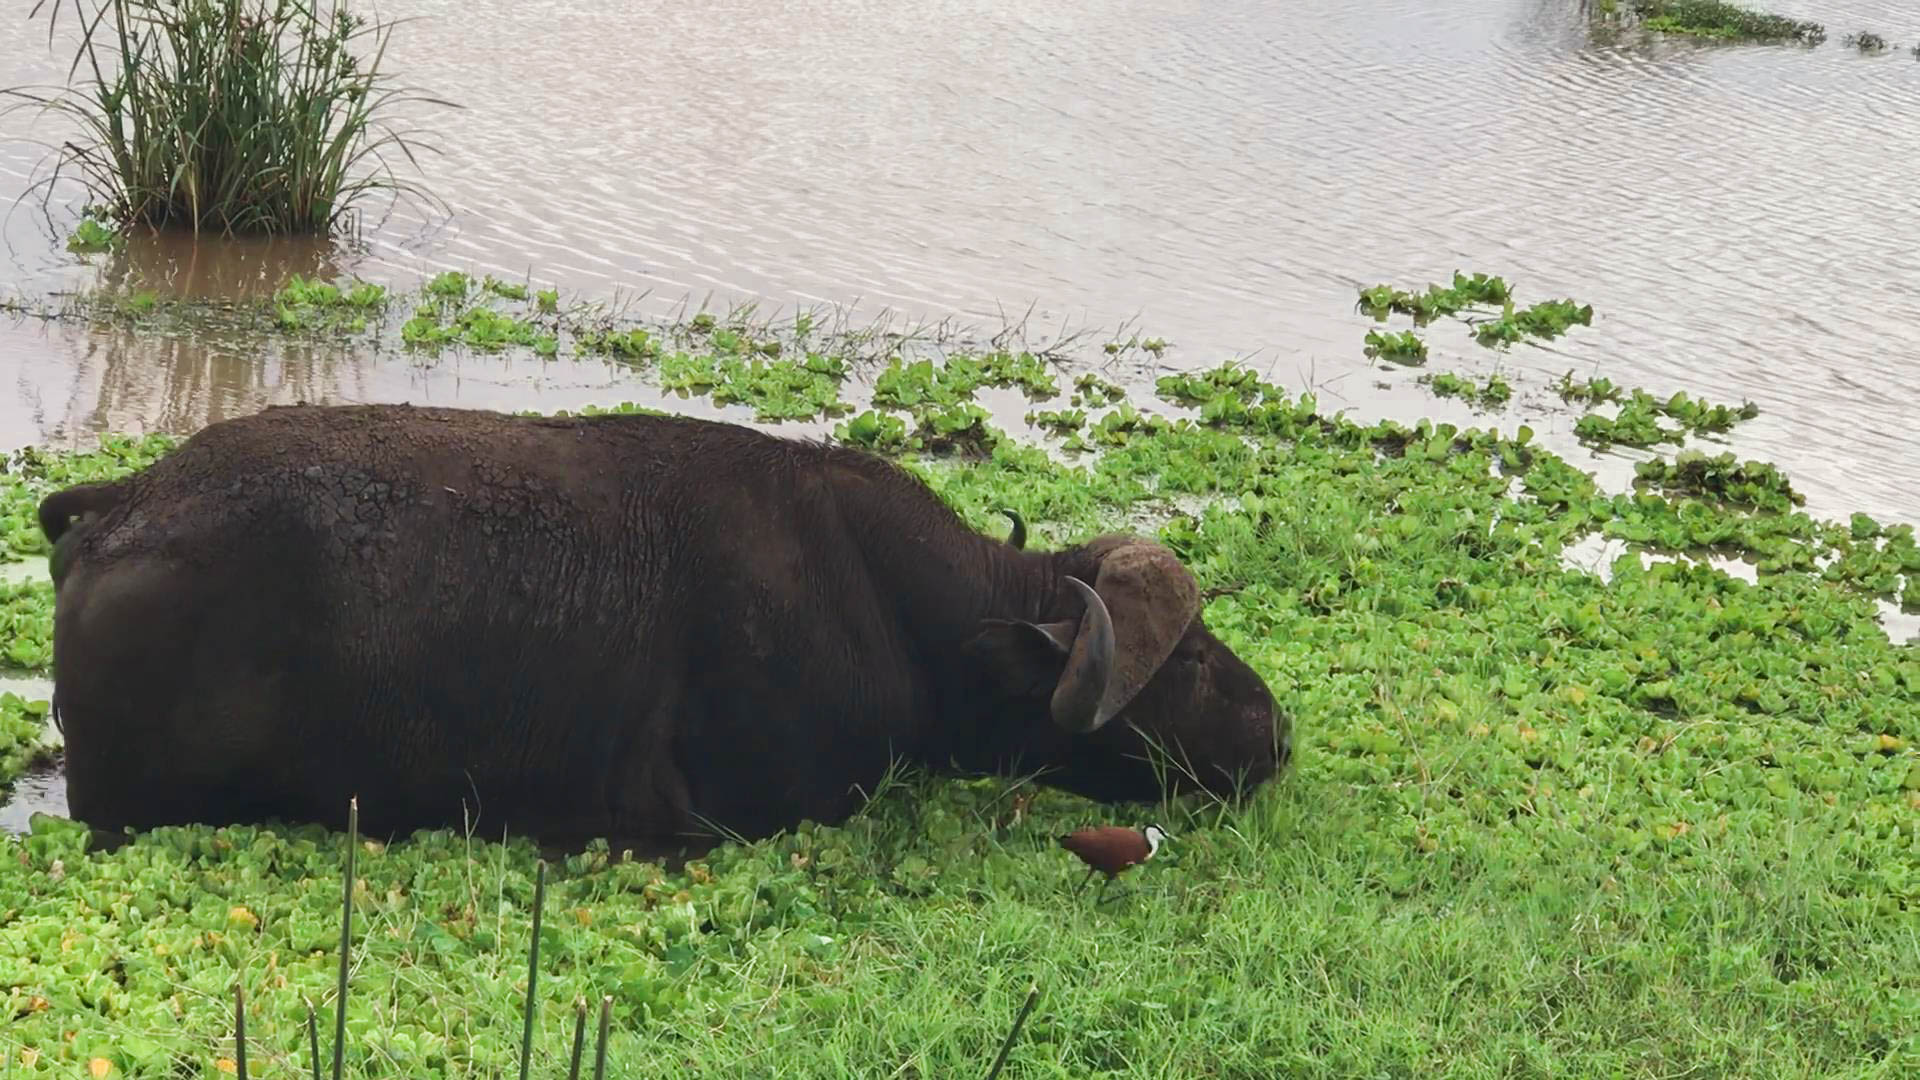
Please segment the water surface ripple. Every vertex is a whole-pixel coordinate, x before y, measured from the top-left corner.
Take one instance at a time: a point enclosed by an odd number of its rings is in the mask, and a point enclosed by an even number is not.
[[[1569,295],[1596,305],[1597,325],[1547,348],[1517,348],[1506,363],[1535,387],[1564,370],[1763,405],[1738,449],[1782,461],[1822,508],[1919,521],[1920,455],[1909,429],[1919,385],[1920,247],[1914,244],[1920,67],[1903,49],[1920,38],[1920,8],[1889,3],[1794,3],[1784,13],[1826,21],[1832,38],[1820,48],[1719,46],[1591,32],[1576,0],[1493,0],[1478,4],[1121,0],[1045,5],[969,0],[583,5],[542,0],[388,0],[381,14],[416,18],[397,33],[391,59],[406,80],[466,106],[420,114],[445,155],[426,159],[428,182],[452,204],[451,220],[403,203],[354,250],[238,255],[153,247],[116,272],[128,280],[196,292],[240,292],[309,264],[403,282],[446,265],[544,280],[595,294],[646,292],[660,310],[691,295],[987,321],[1032,309],[1038,327],[1122,325],[1174,340],[1183,366],[1248,355],[1289,385],[1317,384],[1329,403],[1405,417],[1436,410],[1403,373],[1366,373],[1352,290],[1381,280],[1417,286],[1463,267],[1508,275],[1526,300]],[[391,397],[548,406],[623,392],[595,366],[446,361],[429,370],[385,354],[337,355],[249,343],[172,342],[31,323],[0,328],[14,371],[0,400],[0,443],[82,438],[106,423],[190,427],[271,401]],[[7,219],[0,288],[39,293],[89,280],[23,205]],[[46,52],[43,24],[15,11],[1,23],[0,82],[57,80],[65,61]],[[12,116],[0,128],[0,188],[22,191],[51,130]],[[1432,370],[1483,368],[1493,359],[1460,334],[1434,332]],[[1840,37],[1871,27],[1904,47],[1873,58],[1843,48]]]

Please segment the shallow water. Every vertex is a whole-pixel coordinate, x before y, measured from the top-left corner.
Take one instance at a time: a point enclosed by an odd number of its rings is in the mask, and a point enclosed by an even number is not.
[[[404,202],[355,244],[135,241],[125,254],[82,262],[63,251],[73,209],[41,221],[35,193],[0,222],[0,294],[36,297],[102,282],[192,296],[258,295],[293,273],[348,272],[403,286],[444,267],[535,279],[595,296],[646,293],[641,309],[663,313],[689,299],[851,307],[852,317],[1028,319],[1038,332],[1129,328],[1176,343],[1167,363],[1195,368],[1243,355],[1281,383],[1362,414],[1486,421],[1424,392],[1410,371],[1370,369],[1353,291],[1380,281],[1415,288],[1462,268],[1506,275],[1523,303],[1566,295],[1595,305],[1596,325],[1502,359],[1529,417],[1553,401],[1544,383],[1564,371],[1763,406],[1732,446],[1786,467],[1816,514],[1920,522],[1917,345],[1920,126],[1909,122],[1920,96],[1920,7],[1889,2],[1781,2],[1776,11],[1827,23],[1831,40],[1817,49],[1710,45],[1591,32],[1578,0],[1489,0],[1476,4],[1124,0],[1046,6],[994,0],[578,5],[542,0],[386,0],[379,14],[406,18],[390,54],[401,79],[466,106],[414,113],[444,154],[425,157],[425,181],[452,206],[449,218]],[[445,355],[429,364],[390,350],[351,351],[209,335],[174,338],[0,316],[0,446],[86,444],[102,429],[185,431],[274,402],[393,400],[541,410],[653,396],[616,365]],[[59,80],[66,65],[21,6],[0,17],[0,85]],[[0,117],[0,202],[25,191],[58,127]],[[1495,358],[1443,324],[1429,330],[1430,371],[1486,371]],[[1867,58],[1839,43],[1851,29],[1882,32],[1900,48]],[[1575,455],[1617,482],[1636,454]],[[1573,418],[1549,413],[1534,426],[1562,448]]]
[[[1920,305],[1920,251],[1906,236],[1920,197],[1907,178],[1920,130],[1903,119],[1920,99],[1919,9],[1889,2],[1787,4],[1781,12],[1825,20],[1833,38],[1814,50],[1593,35],[1577,0],[1499,0],[1485,4],[1104,0],[1062,8],[986,0],[569,7],[549,1],[396,0],[381,13],[419,19],[397,32],[391,61],[405,82],[457,100],[464,110],[416,110],[444,155],[423,160],[452,217],[410,203],[376,216],[362,245],[142,243],[98,269],[77,267],[39,220],[37,193],[5,217],[0,289],[36,294],[100,278],[209,297],[269,288],[288,273],[338,269],[402,284],[447,265],[550,281],[596,295],[649,290],[657,308],[705,296],[997,321],[1032,309],[1036,327],[1134,327],[1173,340],[1181,366],[1249,353],[1289,384],[1321,383],[1324,399],[1372,408],[1390,383],[1386,412],[1431,411],[1404,373],[1367,374],[1353,289],[1379,280],[1421,285],[1464,267],[1508,275],[1526,300],[1570,295],[1596,305],[1597,326],[1506,361],[1524,375],[1577,369],[1666,390],[1687,386],[1764,405],[1740,449],[1781,459],[1808,490],[1837,492],[1836,506],[1913,520],[1920,443],[1908,429],[1920,368],[1906,362]],[[537,407],[630,395],[605,368],[457,360],[425,373],[396,356],[334,356],[248,342],[163,342],[30,321],[0,331],[13,370],[0,397],[0,444],[78,438],[108,425],[182,430],[269,402],[387,398]],[[44,24],[13,11],[0,26],[0,84],[60,80],[65,56],[47,51]],[[0,120],[0,192],[25,190],[56,127],[20,112]],[[1461,334],[1434,331],[1432,371],[1489,363]],[[1904,48],[1860,57],[1838,39],[1868,26]]]
[[[649,291],[657,308],[708,295],[998,322],[1003,311],[1049,328],[1133,326],[1181,345],[1172,362],[1199,367],[1241,353],[1335,402],[1402,415],[1431,410],[1406,373],[1366,372],[1352,290],[1379,280],[1417,286],[1460,267],[1506,274],[1526,301],[1567,294],[1596,305],[1597,323],[1548,349],[1518,348],[1506,364],[1524,374],[1599,371],[1619,382],[1755,399],[1766,411],[1739,447],[1780,460],[1809,491],[1835,493],[1831,506],[1911,520],[1920,464],[1905,407],[1920,390],[1910,328],[1920,316],[1920,251],[1907,238],[1920,198],[1907,173],[1920,153],[1920,66],[1903,48],[1920,36],[1920,8],[1888,2],[1784,4],[1783,13],[1824,20],[1832,38],[1820,48],[1722,46],[1591,33],[1578,0],[1501,0],[1480,4],[1105,0],[1062,7],[975,0],[615,5],[394,0],[381,14],[416,18],[396,34],[391,61],[403,80],[466,106],[414,111],[444,154],[425,158],[425,178],[454,210],[450,219],[408,202],[373,221],[362,245],[142,243],[98,269],[75,266],[40,220],[37,194],[5,217],[0,289],[38,294],[100,278],[202,296],[268,289],[289,271],[346,270],[401,284],[446,265],[550,281],[595,295]],[[0,397],[0,444],[81,438],[107,425],[185,429],[273,401],[394,398],[534,406],[629,395],[600,367],[457,360],[425,373],[394,355],[332,355],[245,342],[160,342],[31,321],[0,330],[0,353],[15,361]],[[0,83],[60,79],[66,55],[47,51],[44,21],[1,16]],[[0,193],[24,191],[57,128],[22,113],[0,120]],[[1459,336],[1436,331],[1430,370],[1485,366],[1492,357]],[[1903,47],[1869,58],[1839,44],[1852,28],[1875,28]]]

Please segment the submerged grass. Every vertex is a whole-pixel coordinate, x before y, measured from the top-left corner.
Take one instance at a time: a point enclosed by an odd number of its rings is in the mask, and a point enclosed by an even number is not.
[[[395,105],[416,96],[391,86],[381,67],[394,22],[368,21],[339,0],[71,0],[80,35],[66,88],[14,88],[7,93],[78,123],[81,137],[60,142],[56,169],[36,187],[72,172],[115,224],[245,233],[326,233],[374,193],[425,194],[417,185],[396,176],[383,154],[394,149],[413,162],[415,142],[385,122]],[[30,14],[49,9],[49,41],[57,25],[63,0],[37,0]],[[71,76],[84,68],[85,81],[74,87]]]
[[[349,891],[356,932],[342,1055],[348,1076],[485,1076],[517,1070],[533,983],[532,1071],[559,1076],[574,1057],[582,1001],[607,1002],[609,1075],[980,1075],[1038,984],[1044,988],[1006,1059],[1005,1076],[1546,1075],[1907,1075],[1920,1065],[1920,981],[1920,646],[1888,641],[1874,603],[1914,592],[1920,561],[1911,527],[1811,519],[1777,469],[1687,453],[1643,465],[1638,491],[1610,494],[1527,430],[1355,422],[1233,364],[1160,378],[1153,413],[1094,375],[1075,379],[1054,448],[1024,444],[972,413],[981,386],[1038,390],[1065,380],[1014,352],[987,348],[934,363],[884,362],[885,399],[843,423],[841,437],[901,455],[971,522],[997,534],[1011,509],[1045,547],[1116,527],[1147,528],[1178,550],[1208,590],[1208,625],[1261,672],[1297,720],[1297,768],[1242,808],[1201,801],[1135,811],[1104,809],[1021,780],[894,778],[853,821],[716,851],[677,870],[596,848],[548,868],[536,969],[527,965],[539,866],[531,846],[453,830],[359,843]],[[250,1069],[300,1075],[311,1058],[307,1000],[325,1012],[336,999],[343,851],[338,837],[313,828],[161,829],[112,854],[90,853],[77,826],[42,818],[28,837],[1,840],[0,951],[0,1051],[21,1075],[67,1075],[98,1058],[114,1076],[220,1075],[232,1049],[232,985],[244,985]],[[688,381],[730,359],[795,373],[845,347],[749,333],[712,319],[649,335],[648,369]],[[1153,814],[1177,839],[1099,910],[1069,896],[1080,870],[1053,840],[1073,825]],[[112,439],[96,454],[20,454],[0,485],[0,521],[29,523],[36,496],[58,483],[127,472],[174,444]],[[1566,381],[1569,397],[1645,405],[1686,431],[1719,423],[1713,405]],[[1603,575],[1568,568],[1571,547],[1596,536],[1629,544]],[[966,454],[914,451],[911,439],[972,422]],[[1728,554],[1754,562],[1754,583],[1713,565]],[[7,541],[29,554],[38,533],[21,527]]]

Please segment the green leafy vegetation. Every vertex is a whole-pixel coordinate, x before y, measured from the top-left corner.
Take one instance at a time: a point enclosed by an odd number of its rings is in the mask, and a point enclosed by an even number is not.
[[[1470,277],[1456,270],[1450,287],[1431,283],[1424,292],[1417,294],[1382,284],[1361,290],[1359,306],[1377,321],[1384,321],[1390,312],[1411,316],[1417,325],[1424,326],[1439,317],[1452,316],[1475,306],[1500,306],[1511,302],[1512,296],[1508,284],[1500,277],[1477,273]]]
[[[1365,351],[1368,356],[1404,363],[1423,363],[1428,356],[1428,347],[1414,331],[1390,332],[1368,330],[1365,339]]]
[[[1108,355],[1117,355],[1136,348],[1158,356],[1162,355],[1169,345],[1164,339],[1156,338],[1141,339],[1137,334],[1124,341],[1114,341],[1106,343],[1103,348]]]
[[[1904,1075],[1920,1060],[1912,964],[1920,934],[1920,644],[1889,641],[1875,601],[1919,601],[1920,553],[1908,524],[1815,520],[1774,466],[1688,451],[1637,465],[1635,490],[1610,493],[1529,430],[1355,421],[1235,364],[1162,376],[1153,389],[1164,416],[1085,373],[1045,426],[1071,455],[1001,434],[974,397],[980,386],[1035,387],[1037,367],[992,349],[925,362],[890,355],[875,381],[875,401],[837,424],[836,438],[899,456],[975,526],[999,536],[1011,508],[1048,547],[1123,527],[1151,532],[1179,551],[1208,594],[1207,623],[1262,674],[1297,723],[1295,769],[1246,803],[1107,809],[1015,779],[893,778],[853,821],[735,846],[675,869],[597,847],[547,869],[533,1068],[562,1074],[577,1001],[612,996],[611,1075],[757,1075],[974,1075],[985,1071],[1033,979],[1042,990],[1004,1075],[1266,1077],[1276,1075]],[[98,1058],[113,1076],[219,1075],[232,1055],[232,984],[246,987],[250,1066],[304,1075],[306,1002],[330,1011],[337,963],[342,838],[311,828],[163,829],[104,855],[75,826],[42,818],[29,836],[1,840],[0,971],[0,1051],[21,1075],[73,1075]],[[347,1004],[347,1075],[491,1076],[517,1067],[536,861],[530,845],[490,841],[481,829],[370,839],[355,849],[353,989]],[[706,318],[648,331],[645,370],[688,394],[815,401],[790,385],[816,353],[843,363],[849,349]],[[171,441],[110,439],[91,454],[18,453],[0,480],[0,525],[13,552],[42,552],[31,508],[54,485],[124,473],[167,451]],[[1082,870],[1054,841],[1077,824],[1154,818],[1176,838],[1099,910],[1069,895]],[[1665,443],[1730,428],[1751,410],[1568,377],[1563,397],[1647,418]],[[32,582],[7,602],[7,631],[31,662],[44,635],[45,584]],[[43,714],[0,701],[0,746],[36,746]],[[442,285],[446,303],[522,304],[470,281]],[[1596,538],[1626,546],[1600,573],[1578,567],[1575,547]],[[657,411],[627,402],[578,414]],[[1493,380],[1445,383],[1483,396]],[[812,372],[839,387],[846,367]]]
[[[1787,477],[1771,464],[1755,461],[1738,462],[1730,452],[1709,457],[1695,449],[1678,453],[1673,460],[1655,459],[1637,463],[1635,467],[1636,479],[1643,484],[1669,492],[1717,499],[1767,510],[1784,511],[1804,503],[1804,497],[1793,489]]]
[[[912,411],[926,405],[951,406],[970,401],[978,388],[988,386],[1020,388],[1030,398],[1052,397],[1058,393],[1057,381],[1042,361],[1030,353],[995,352],[977,356],[961,353],[951,355],[938,365],[929,359],[905,362],[896,357],[874,382],[874,404]]]
[[[1554,388],[1563,401],[1587,403],[1593,405],[1619,401],[1623,392],[1608,379],[1603,377],[1593,378],[1581,383],[1573,383],[1571,370],[1563,375]]]
[[[401,330],[402,340],[409,345],[431,349],[454,343],[483,352],[494,352],[513,346],[526,347],[539,356],[555,356],[560,345],[557,330],[550,319],[535,323],[539,316],[520,317],[495,305],[502,301],[527,301],[528,293],[524,286],[508,286],[489,277],[477,285],[467,273],[446,270],[428,281],[422,290],[422,298]]]
[[[72,68],[85,79],[48,95],[16,87],[7,93],[78,124],[80,135],[61,143],[59,174],[78,177],[114,223],[241,233],[319,233],[344,220],[365,196],[383,191],[418,194],[419,186],[396,177],[382,155],[395,150],[412,161],[415,146],[383,121],[395,104],[418,97],[393,87],[380,66],[395,23],[367,20],[340,2],[306,4],[288,0],[90,0],[72,0],[75,19],[81,29]],[[50,36],[64,3],[50,0],[32,9],[49,8]],[[82,235],[93,245],[106,226],[82,224]]]
[[[1483,408],[1494,408],[1504,405],[1511,399],[1513,391],[1510,383],[1498,373],[1490,374],[1482,381],[1477,383],[1471,379],[1454,373],[1440,373],[1421,377],[1437,396],[1461,398]]]
[[[1825,40],[1826,32],[1821,24],[1793,19],[1739,6],[1722,0],[1632,0],[1632,9],[1647,28],[1664,32],[1716,39],[1767,42],[1790,41],[1814,46]]]
[[[1504,304],[1500,318],[1478,324],[1474,330],[1475,340],[1484,346],[1505,348],[1530,336],[1549,340],[1564,335],[1571,326],[1591,325],[1592,309],[1590,305],[1578,305],[1570,300],[1551,300],[1538,303],[1528,308],[1516,310],[1510,299]]]
[[[1584,442],[1600,448],[1618,444],[1640,447],[1649,447],[1665,442],[1682,444],[1688,434],[1726,433],[1738,423],[1759,415],[1758,406],[1748,401],[1736,408],[1691,397],[1681,390],[1662,402],[1643,390],[1635,389],[1622,402],[1616,414],[1611,417],[1591,412],[1580,417],[1575,426],[1576,435]],[[1659,422],[1662,417],[1676,421],[1678,426],[1670,427]]]
[[[113,250],[124,246],[124,236],[96,216],[89,215],[82,218],[75,231],[68,239],[66,246],[71,253],[92,254]]]
[[[46,741],[48,726],[46,719],[48,708],[46,702],[28,702],[12,692],[0,692],[0,797],[4,797],[14,780],[28,769],[45,764],[52,759],[52,752]]]
[[[45,581],[0,581],[0,669],[11,667],[39,672],[48,670],[51,659],[53,592],[51,584]]]
[[[1484,347],[1502,349],[1531,337],[1549,341],[1565,334],[1572,326],[1591,326],[1592,308],[1567,299],[1542,301],[1525,308],[1517,308],[1510,286],[1503,278],[1479,273],[1470,276],[1456,270],[1451,285],[1430,284],[1423,293],[1414,293],[1383,283],[1360,290],[1357,307],[1381,323],[1394,314],[1410,316],[1418,327],[1442,317],[1462,318],[1472,324],[1475,341]],[[1423,363],[1427,356],[1427,346],[1413,331],[1391,332],[1370,329],[1365,336],[1365,355],[1406,363]],[[1468,318],[1482,311],[1498,311],[1494,317]]]
[[[0,563],[17,561],[23,556],[45,556],[51,552],[39,528],[36,512],[39,500],[53,490],[77,484],[118,478],[152,463],[178,443],[168,435],[131,436],[111,435],[101,438],[97,450],[76,454],[29,447],[12,453],[0,462]]]
[[[275,294],[275,308],[279,326],[284,330],[321,329],[356,334],[367,329],[369,316],[384,309],[388,299],[385,286],[359,281],[344,290],[332,283],[307,279],[295,273]]]
[[[1072,404],[1082,407],[1092,407],[1112,404],[1126,398],[1126,391],[1118,385],[1108,381],[1093,373],[1087,372],[1075,377]]]
[[[1070,408],[1061,410],[1043,410],[1031,412],[1026,415],[1027,422],[1055,434],[1065,435],[1077,432],[1087,423],[1087,414],[1083,408]]]

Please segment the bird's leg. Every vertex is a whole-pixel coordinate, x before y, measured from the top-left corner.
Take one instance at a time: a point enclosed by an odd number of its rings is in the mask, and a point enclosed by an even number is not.
[[[1097,871],[1097,867],[1090,867],[1086,875],[1075,889],[1072,895],[1076,896],[1083,891],[1086,885]]]
[[[1097,908],[1101,904],[1101,899],[1109,885],[1111,885],[1114,879],[1113,875],[1108,875],[1103,881],[1101,888],[1097,891],[1093,906]]]

